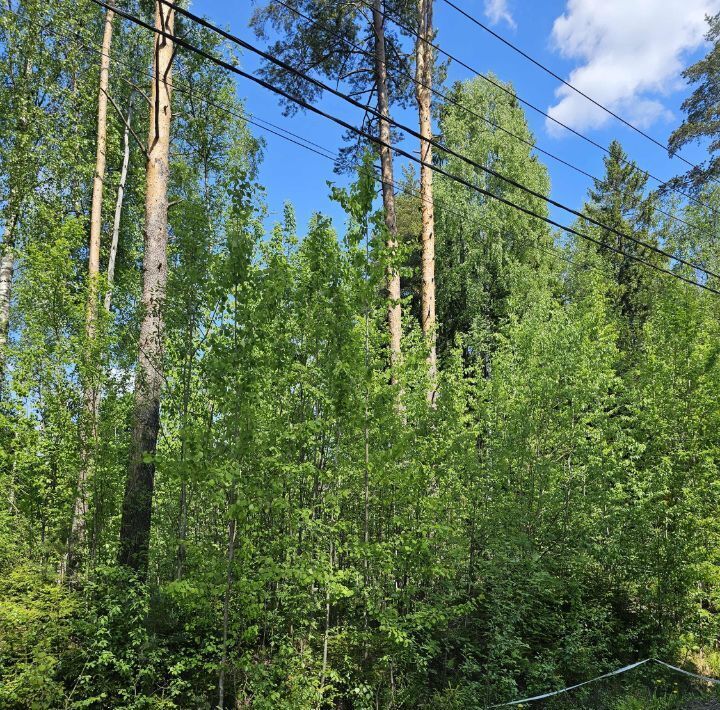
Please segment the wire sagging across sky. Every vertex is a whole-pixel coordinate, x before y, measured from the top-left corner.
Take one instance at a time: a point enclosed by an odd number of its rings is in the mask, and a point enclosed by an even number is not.
[[[125,11],[110,6],[102,0],[91,0],[97,4],[108,9],[156,34],[164,37],[235,74],[251,81],[301,107],[323,117],[379,146],[392,149],[395,153],[436,172],[477,192],[564,231],[596,244],[657,271],[668,275],[718,295],[720,291],[705,283],[700,282],[626,252],[615,246],[560,223],[548,217],[474,184],[435,165],[431,165],[402,149],[388,144],[376,137],[300,98],[213,55],[181,38],[164,31]],[[177,10],[193,21],[262,56],[271,59],[269,55],[246,41],[236,38],[205,20],[165,0],[158,1]],[[282,62],[284,68],[356,105],[363,110],[367,107],[290,66]],[[715,274],[664,252],[658,248],[599,224],[603,229],[616,232],[654,251],[658,250],[670,259],[686,264],[713,277]],[[437,143],[438,148],[513,184],[511,180]],[[417,132],[389,119],[401,129],[418,136]],[[573,209],[556,203],[562,208],[572,212],[584,219],[589,219]],[[515,183],[521,190],[530,191],[525,186]],[[534,193],[538,197],[554,204],[550,199]]]

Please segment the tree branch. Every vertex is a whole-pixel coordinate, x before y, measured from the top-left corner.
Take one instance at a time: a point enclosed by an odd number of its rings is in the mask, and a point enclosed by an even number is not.
[[[149,159],[149,155],[146,148],[137,135],[133,128],[128,122],[112,96],[104,88],[103,91],[109,100],[125,126],[126,126],[145,156],[148,161]]]

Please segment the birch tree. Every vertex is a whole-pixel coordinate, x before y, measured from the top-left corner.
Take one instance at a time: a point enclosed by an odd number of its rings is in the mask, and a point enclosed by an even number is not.
[[[92,448],[97,437],[97,424],[100,390],[92,363],[95,359],[94,343],[97,329],[103,194],[106,169],[107,147],[107,115],[110,62],[113,29],[114,11],[106,9],[103,36],[101,48],[97,112],[96,152],[91,205],[89,238],[87,302],[86,309],[86,353],[84,395],[84,417],[81,423],[82,455],[67,551],[60,568],[60,579],[68,572],[72,572],[85,545],[87,505],[87,484],[90,473]]]
[[[40,170],[39,151],[45,138],[47,126],[46,119],[58,95],[51,83],[58,78],[59,62],[49,51],[46,10],[39,2],[15,2],[11,0],[0,17],[0,74],[4,77],[3,90],[0,94],[0,109],[5,120],[0,123],[0,270],[0,393],[3,385],[9,334],[13,283],[18,243],[18,233],[23,209],[37,184]]]

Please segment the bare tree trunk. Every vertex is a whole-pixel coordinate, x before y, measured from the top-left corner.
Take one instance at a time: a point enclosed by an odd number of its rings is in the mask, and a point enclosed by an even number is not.
[[[192,372],[192,357],[191,352],[194,330],[192,316],[188,313],[188,326],[186,340],[188,350],[185,359],[184,371],[182,376],[183,382],[181,421],[182,426],[180,460],[183,465],[183,470],[186,458],[187,438],[186,429],[189,406]],[[186,545],[188,513],[188,501],[186,476],[183,471],[179,505],[177,562],[176,569],[176,579],[181,579],[186,558]]]
[[[327,676],[328,656],[330,627],[331,615],[331,601],[329,584],[326,583],[325,604],[325,625],[323,641],[323,650],[322,665],[321,680],[320,684],[322,693],[325,694],[325,681]],[[332,574],[334,570],[334,544],[331,540],[329,553],[330,569]]]
[[[102,209],[107,150],[107,112],[110,60],[114,13],[111,9],[106,9],[100,68],[98,99],[97,129],[96,161],[94,174],[90,222],[90,235],[88,265],[88,295],[86,317],[86,331],[89,342],[94,339],[97,327],[99,274],[102,221]]]
[[[10,309],[15,257],[15,233],[18,217],[17,212],[12,212],[7,225],[2,244],[0,256],[0,394],[3,389],[9,332]]]
[[[132,116],[132,106],[133,98],[131,94],[129,103],[123,138],[123,158],[114,214],[112,235],[107,268],[107,288],[104,300],[104,308],[109,314],[111,305],[116,260],[123,203],[128,171],[130,154],[129,129]]]
[[[389,122],[381,118],[379,122],[379,137],[383,144],[380,148],[383,202],[385,222],[387,230],[387,249],[392,261],[397,250],[397,234],[395,204],[393,186],[393,157],[391,147],[391,134]],[[385,40],[381,0],[373,0],[373,29],[375,37],[374,67],[378,98],[378,112],[384,117],[389,117],[389,101],[387,79]],[[391,362],[394,366],[399,363],[401,358],[401,348],[402,326],[400,296],[400,274],[395,264],[391,262],[387,269],[386,275],[388,298],[388,321],[390,340]]]
[[[167,228],[170,131],[171,117],[171,67],[175,44],[167,36],[155,35],[154,66],[149,127],[145,221],[142,304],[143,314],[140,330],[138,362],[135,385],[133,423],[130,459],[122,510],[119,562],[135,570],[143,577],[147,575],[147,569],[155,470],[154,459],[160,423],[160,401],[163,378],[162,370],[164,323],[162,311],[167,281]],[[156,28],[172,36],[174,25],[174,9],[156,0],[155,13]]]
[[[370,407],[370,381],[366,379],[363,428],[364,450],[364,498],[363,545],[364,587],[369,587],[369,563],[370,497],[370,434],[369,429]],[[364,355],[365,377],[368,378],[369,364],[369,329],[370,305],[366,300],[364,323],[365,327],[364,348]],[[365,242],[365,278],[368,279],[369,253],[369,235],[366,229]],[[363,607],[363,627],[366,633],[369,625],[367,603]],[[364,660],[367,660],[368,652],[368,644],[365,640],[363,654]]]
[[[432,22],[433,0],[418,0],[419,31],[416,46],[416,97],[418,108],[421,139],[420,152],[422,163],[420,173],[420,194],[422,227],[421,238],[422,249],[421,262],[421,324],[428,348],[428,360],[430,384],[428,399],[432,403],[435,397],[435,383],[437,367],[436,350],[435,244],[434,225],[433,180],[433,172],[431,168],[433,158],[432,146],[429,141],[432,137],[431,92],[433,69],[433,52],[429,42],[432,38]]]
[[[68,574],[72,574],[79,564],[79,557],[85,545],[87,525],[87,485],[92,464],[92,449],[97,438],[97,421],[99,406],[99,387],[91,363],[95,360],[93,346],[97,329],[99,273],[102,221],[102,207],[107,151],[107,111],[110,59],[114,12],[107,8],[105,18],[100,65],[97,120],[96,157],[91,206],[88,263],[88,290],[86,310],[86,368],[83,398],[84,402],[84,420],[81,424],[82,453],[70,531],[65,555],[60,565],[59,576],[61,581]]]
[[[234,555],[236,532],[237,527],[235,518],[231,518],[228,527],[228,540],[226,582],[223,604],[223,621],[222,654],[218,685],[218,708],[222,710],[224,706],[225,676],[227,661],[227,657],[229,622],[229,609],[230,597],[232,589],[232,566]],[[235,501],[234,493],[230,498],[231,504]]]
[[[31,151],[32,142],[28,135],[29,124],[28,107],[33,105],[34,98],[23,91],[20,94],[17,136],[19,140],[10,157],[10,165],[16,164],[20,166],[19,173],[6,176],[11,185],[5,211],[5,232],[0,250],[0,400],[3,396],[8,344],[12,295],[12,286],[15,264],[16,233],[25,197],[33,188],[36,182],[38,167],[30,168],[27,161],[32,162]],[[33,63],[26,57],[23,61],[23,83],[26,87],[32,85],[31,78]]]

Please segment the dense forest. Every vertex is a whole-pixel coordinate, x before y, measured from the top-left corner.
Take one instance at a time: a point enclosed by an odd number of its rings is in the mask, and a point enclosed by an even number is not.
[[[328,162],[329,196],[347,216],[342,224],[318,212],[301,227],[289,202],[273,227],[259,173],[264,151],[263,132],[254,128],[235,73],[241,46],[167,0],[118,2],[116,10],[88,1],[3,0],[0,18],[0,701],[1,708],[480,708],[567,686],[650,656],[711,677],[720,674],[720,193],[720,16],[708,19],[708,56],[684,71],[690,90],[682,123],[669,139],[674,152],[695,141],[708,146],[707,160],[660,187],[613,141],[583,204],[559,230],[551,203],[549,173],[513,87],[494,75],[448,84],[430,0],[274,1],[256,7],[247,37],[267,49],[259,79],[281,91],[278,107],[300,116],[337,86],[363,105],[333,166]],[[544,707],[669,708],[706,687],[657,668],[645,668]],[[392,115],[396,108],[417,111],[411,133]]]

